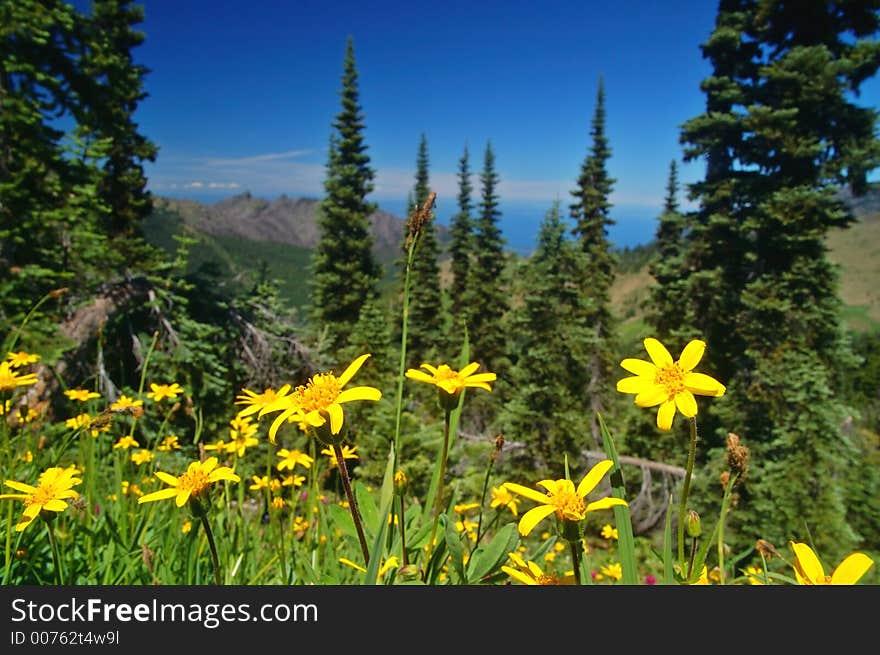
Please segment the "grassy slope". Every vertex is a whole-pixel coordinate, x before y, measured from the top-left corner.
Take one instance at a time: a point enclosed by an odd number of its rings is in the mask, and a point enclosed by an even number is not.
[[[840,296],[844,304],[843,319],[847,328],[857,332],[867,332],[880,329],[880,234],[880,213],[873,213],[863,217],[847,229],[831,231],[827,240],[829,259],[840,268]],[[648,329],[644,321],[644,303],[648,296],[650,285],[654,283],[645,265],[637,270],[622,272],[618,275],[611,290],[612,305],[622,322],[622,341],[628,343],[645,335]]]

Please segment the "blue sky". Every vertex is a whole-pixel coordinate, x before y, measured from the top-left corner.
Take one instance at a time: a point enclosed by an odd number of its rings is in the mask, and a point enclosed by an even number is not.
[[[714,0],[521,1],[371,2],[250,0],[144,0],[146,42],[134,51],[135,60],[150,69],[136,117],[142,131],[161,148],[156,162],[147,166],[151,190],[158,195],[212,201],[246,191],[261,197],[320,197],[331,122],[340,109],[339,96],[346,38],[353,36],[368,153],[378,178],[370,200],[403,217],[413,180],[418,142],[424,132],[428,146],[431,184],[438,194],[437,219],[444,224],[457,209],[457,162],[467,144],[473,173],[481,171],[486,142],[492,142],[500,178],[501,226],[510,248],[529,250],[545,212],[556,198],[566,207],[591,141],[589,133],[600,75],[604,78],[607,116],[606,131],[612,152],[607,168],[614,179],[611,240],[622,247],[652,239],[672,158],[679,161],[682,183],[699,180],[702,164],[682,164],[679,125],[703,111],[704,99],[698,84],[710,71],[698,48],[712,30],[717,4]],[[865,104],[878,97],[872,80],[860,101]]]

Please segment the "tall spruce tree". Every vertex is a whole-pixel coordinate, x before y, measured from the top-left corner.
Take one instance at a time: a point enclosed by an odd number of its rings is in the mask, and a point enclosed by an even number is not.
[[[408,327],[407,362],[408,367],[418,367],[422,362],[433,361],[439,353],[444,353],[442,329],[444,325],[438,261],[439,249],[433,211],[429,221],[424,224],[415,245],[411,271]],[[427,139],[423,132],[420,139],[416,162],[415,184],[410,201],[409,212],[424,205],[430,192]],[[404,243],[406,248],[407,238],[405,234]]]
[[[880,64],[880,44],[872,38],[878,30],[877,3],[822,1],[798,4],[778,1],[721,0],[715,29],[702,49],[714,72],[702,85],[707,97],[707,112],[684,124],[681,134],[686,160],[703,158],[707,165],[705,179],[690,188],[701,207],[689,220],[684,267],[689,308],[685,318],[695,333],[708,341],[710,367],[729,387],[725,398],[715,403],[715,420],[707,411],[700,436],[710,445],[719,445],[726,431],[737,432],[751,449],[751,467],[730,524],[745,544],[759,537],[776,543],[811,538],[820,552],[833,559],[859,545],[866,535],[855,534],[848,523],[844,472],[853,465],[854,450],[843,428],[847,413],[834,386],[839,370],[852,360],[841,336],[836,272],[826,257],[825,238],[830,228],[846,226],[852,218],[837,193],[843,183],[859,189],[866,170],[876,166],[875,109],[856,106],[852,98]]]
[[[580,280],[586,265],[586,256],[579,244],[567,236],[568,227],[561,217],[559,200],[547,212],[540,227],[535,252],[523,263],[516,277],[522,286],[518,294],[523,300],[511,311],[510,330],[510,347],[513,364],[510,374],[511,398],[504,406],[499,420],[507,434],[527,447],[512,453],[511,458],[531,476],[558,477],[566,454],[571,462],[582,461],[584,417],[582,394],[587,382],[588,367],[591,359],[592,328],[586,321],[590,314],[589,299],[581,293]]]
[[[679,341],[685,338],[680,332],[682,328],[679,319],[680,308],[687,303],[682,290],[681,264],[682,260],[682,243],[685,227],[685,217],[680,213],[678,200],[679,188],[677,165],[676,160],[671,160],[669,168],[669,173],[663,210],[659,218],[655,237],[656,243],[656,250],[648,269],[655,282],[650,291],[648,321],[654,329],[654,336],[664,342],[674,338]]]
[[[450,220],[450,240],[449,249],[451,258],[452,282],[450,291],[451,301],[451,309],[456,328],[468,324],[469,307],[466,301],[468,286],[468,276],[474,249],[474,228],[472,214],[473,206],[472,199],[473,187],[470,176],[468,145],[465,145],[463,153],[458,163],[458,194],[457,199],[458,211]]]
[[[319,240],[313,255],[310,306],[310,317],[317,332],[322,335],[321,343],[328,353],[337,353],[345,347],[365,301],[374,293],[381,273],[372,251],[373,241],[369,219],[376,207],[365,199],[373,189],[374,174],[364,139],[364,119],[359,101],[358,78],[355,62],[353,39],[349,37],[347,41],[341,92],[342,107],[332,124],[331,142],[324,184],[325,196],[320,204],[318,214]]]
[[[101,173],[98,183],[98,200],[106,207],[104,231],[112,237],[122,237],[122,248],[127,249],[125,241],[140,234],[140,224],[152,211],[152,202],[143,165],[147,161],[156,161],[157,147],[139,131],[134,115],[137,106],[147,95],[143,88],[143,80],[149,69],[134,62],[132,50],[144,42],[145,34],[133,28],[144,20],[143,8],[126,0],[93,0],[91,18],[86,24],[85,40],[87,47],[80,65],[82,76],[91,84],[87,89],[89,103],[80,123],[88,137],[106,141],[107,146],[102,153]]]
[[[602,447],[596,413],[603,411],[608,401],[609,392],[614,386],[612,378],[616,376],[616,353],[614,339],[616,328],[610,305],[610,290],[615,274],[615,263],[608,238],[608,227],[613,224],[610,214],[610,196],[615,180],[608,175],[607,164],[611,151],[605,132],[604,80],[600,77],[598,85],[596,105],[590,131],[592,146],[582,165],[576,188],[570,192],[574,199],[570,206],[570,214],[575,222],[572,231],[586,257],[585,267],[581,281],[581,291],[590,302],[584,305],[588,308],[587,322],[593,329],[590,337],[592,354],[584,394],[589,412],[593,445],[597,448]]]
[[[485,149],[483,170],[480,175],[481,194],[474,234],[474,256],[468,278],[468,303],[477,310],[472,312],[468,326],[471,360],[481,362],[484,369],[499,373],[496,369],[504,365],[502,358],[505,353],[505,338],[502,321],[508,307],[504,278],[505,265],[504,240],[498,224],[501,213],[498,208],[499,198],[496,190],[499,180],[495,167],[495,156],[490,140]]]

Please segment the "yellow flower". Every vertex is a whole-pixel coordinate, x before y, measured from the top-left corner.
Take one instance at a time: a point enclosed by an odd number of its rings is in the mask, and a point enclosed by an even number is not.
[[[178,440],[178,435],[172,434],[163,439],[161,443],[157,447],[158,450],[164,452],[168,452],[181,449]]]
[[[184,392],[184,389],[177,383],[176,382],[169,384],[160,384],[150,383],[151,391],[145,395],[156,402],[158,402],[165,398],[176,399],[178,395]]]
[[[350,447],[346,445],[342,445],[341,447],[343,459],[359,459],[359,456],[355,452],[358,446],[357,445]],[[335,452],[332,448],[328,447],[321,450],[321,454],[327,455],[331,467],[337,466],[337,460]]]
[[[764,585],[765,575],[764,569],[756,566],[748,566],[742,571],[746,575],[750,585]]]
[[[269,484],[268,476],[262,476],[252,475],[253,484],[248,487],[251,490],[258,490],[268,488]]]
[[[132,437],[127,435],[118,440],[113,446],[113,449],[121,448],[123,449],[127,449],[131,447],[139,447],[140,444]]]
[[[90,391],[86,389],[76,388],[78,389],[70,389],[63,392],[69,399],[84,402],[88,401],[90,399],[102,397],[99,393]]]
[[[210,457],[203,462],[195,461],[189,464],[187,470],[179,478],[161,471],[154,472],[157,478],[169,485],[169,487],[143,496],[138,499],[138,504],[154,501],[175,498],[176,507],[181,507],[192,498],[197,500],[209,489],[212,484],[222,480],[237,482],[241,479],[233,470],[227,467],[218,467],[218,461],[216,457]]]
[[[190,520],[186,520],[181,527],[181,533],[186,534],[190,532],[192,528],[192,523]]]
[[[34,363],[40,359],[40,355],[28,353],[23,351],[17,352],[8,352],[7,356],[7,360],[12,368],[18,368],[22,366]]]
[[[299,535],[303,533],[308,529],[309,525],[308,521],[304,517],[300,516],[296,516],[293,523],[292,530]]]
[[[493,487],[491,491],[492,500],[489,507],[496,508],[508,508],[512,513],[514,517],[518,516],[518,503],[521,501],[513,495],[508,488],[507,483],[503,483],[498,487]]]
[[[71,466],[66,468],[52,466],[39,475],[37,487],[6,479],[5,485],[22,493],[14,494],[0,494],[0,499],[12,499],[23,500],[25,507],[23,514],[16,527],[16,531],[22,531],[38,516],[45,512],[58,513],[64,511],[68,505],[65,499],[76,499],[79,495],[72,487],[81,483],[82,479],[75,477],[80,473],[75,467]],[[52,515],[43,515],[47,518]]]
[[[464,503],[456,504],[453,509],[457,513],[464,513],[470,510],[475,509],[480,507],[480,503],[473,502],[471,503]]]
[[[119,399],[110,405],[111,411],[124,411],[129,410],[143,406],[143,401],[134,399],[122,394]]]
[[[280,510],[285,507],[285,503],[284,499],[278,496],[272,498],[271,504],[272,508],[276,510]]]
[[[617,581],[619,581],[622,577],[622,565],[616,562],[608,565],[604,565],[600,567],[600,572],[604,575]]]
[[[306,469],[310,468],[313,460],[310,456],[296,449],[290,450],[282,448],[275,454],[282,459],[276,466],[277,470],[281,471],[288,469],[292,471],[297,464],[301,464]]]
[[[239,457],[243,457],[247,448],[258,445],[258,439],[252,435],[256,433],[258,426],[250,424],[251,418],[249,417],[241,418],[237,415],[230,423],[231,427],[230,434],[232,440],[226,445],[226,452],[231,454],[234,453]]]
[[[478,523],[474,521],[470,521],[463,517],[462,520],[455,521],[455,527],[457,531],[466,533],[468,537],[471,541],[476,542],[477,536],[476,531],[478,527]]]
[[[234,404],[241,405],[246,405],[246,407],[238,412],[238,416],[244,417],[257,412],[270,405],[287,396],[291,388],[291,384],[284,384],[277,392],[271,388],[266,387],[262,394],[258,394],[246,388],[242,388],[242,393],[237,396]]]
[[[287,475],[281,482],[282,486],[292,486],[297,487],[301,486],[305,481],[305,476]]]
[[[205,444],[203,447],[205,451],[210,450],[219,452],[225,452],[227,446],[226,441],[222,439],[218,439],[216,442],[209,444]]]
[[[609,524],[605,524],[601,530],[601,536],[606,539],[618,539],[618,530]]]
[[[84,427],[88,427],[91,423],[91,416],[87,413],[81,413],[75,417],[67,419],[65,422],[65,426],[74,429],[79,429]]]
[[[511,578],[525,585],[569,585],[574,584],[575,580],[573,572],[567,573],[560,577],[553,574],[546,574],[537,563],[532,561],[526,562],[517,552],[511,552],[507,555],[514,565],[514,567],[508,566],[502,566],[501,570],[508,574]]]
[[[323,440],[328,441],[328,435],[336,436],[342,429],[344,418],[342,404],[357,400],[379,401],[382,395],[379,389],[367,386],[361,386],[343,389],[362,366],[370,354],[364,354],[353,361],[338,378],[331,372],[316,374],[303,386],[298,387],[292,394],[279,399],[260,410],[260,417],[265,413],[280,411],[270,427],[269,434],[270,441],[274,444],[277,431],[283,422],[288,419],[302,422],[314,428],[323,428]],[[325,431],[329,419],[329,435]]]
[[[35,374],[28,374],[20,375],[14,371],[11,362],[0,362],[0,392],[7,391],[11,391],[19,386],[33,385],[37,382],[37,378]]]
[[[150,450],[142,449],[137,452],[132,453],[130,457],[131,461],[138,465],[150,462],[153,458],[153,454]]]
[[[399,562],[397,556],[390,556],[387,560],[383,560],[380,566],[377,574],[377,578],[380,579],[389,571],[399,566]],[[366,574],[366,568],[344,557],[338,559],[339,562],[355,569]]]
[[[727,389],[720,382],[705,374],[692,372],[704,354],[706,343],[700,340],[692,340],[686,345],[677,361],[673,361],[671,354],[661,342],[653,338],[646,338],[643,343],[652,361],[630,358],[624,359],[620,366],[635,375],[617,381],[617,392],[636,394],[634,401],[639,407],[651,407],[659,405],[657,416],[657,427],[664,431],[670,431],[676,408],[688,419],[696,416],[698,409],[694,394],[716,397],[722,397]]]
[[[446,410],[450,410],[455,407],[462,390],[466,388],[478,388],[492,392],[489,383],[496,380],[496,374],[491,372],[481,373],[476,373],[480,363],[472,362],[457,372],[445,363],[436,367],[430,364],[423,363],[419,366],[429,373],[415,369],[409,369],[405,372],[405,376],[410,379],[434,385],[438,388],[438,396],[441,407]]]
[[[793,566],[796,578],[800,585],[855,585],[858,581],[871,567],[874,563],[872,559],[863,553],[857,552],[851,554],[844,558],[831,574],[826,576],[823,566],[815,552],[805,543],[790,541],[789,544],[794,553],[795,561]]]
[[[617,506],[627,506],[626,501],[612,497],[606,497],[588,504],[583,500],[596,486],[613,465],[613,461],[605,459],[599,462],[586,474],[576,488],[571,480],[564,479],[556,480],[542,480],[537,484],[547,490],[547,494],[513,483],[506,483],[510,491],[542,504],[527,511],[521,518],[519,524],[519,531],[522,536],[527,536],[540,521],[553,513],[559,521],[577,522],[584,519],[587,513]]]

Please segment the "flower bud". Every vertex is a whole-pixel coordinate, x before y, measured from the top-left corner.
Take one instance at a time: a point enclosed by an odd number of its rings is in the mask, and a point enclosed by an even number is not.
[[[690,510],[687,517],[687,530],[688,536],[695,538],[699,537],[701,533],[701,529],[700,518],[697,512],[693,510]]]

